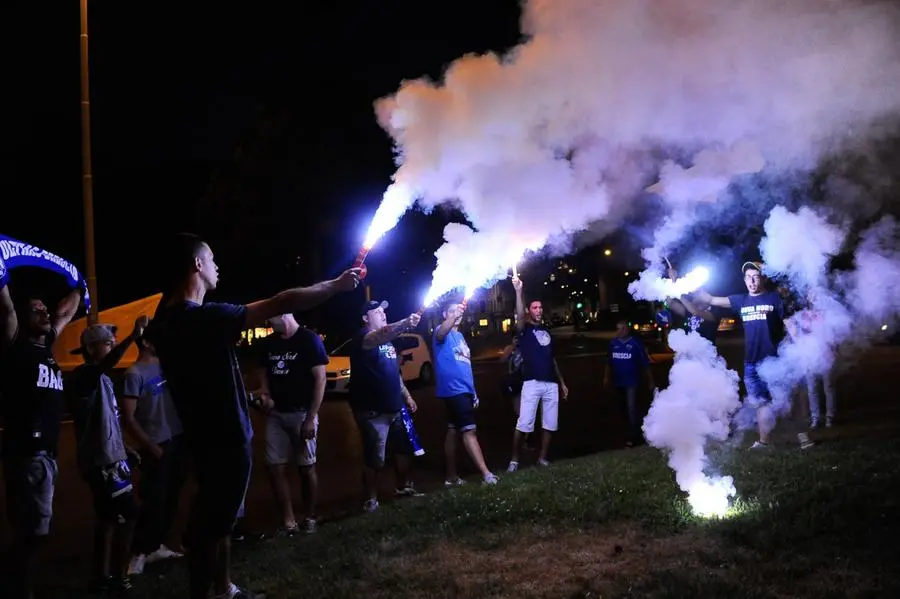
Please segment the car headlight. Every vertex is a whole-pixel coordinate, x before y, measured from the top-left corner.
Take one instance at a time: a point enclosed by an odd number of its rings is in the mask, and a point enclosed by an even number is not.
[[[343,369],[339,371],[339,374],[342,376],[349,376],[351,372],[351,370],[349,369]]]

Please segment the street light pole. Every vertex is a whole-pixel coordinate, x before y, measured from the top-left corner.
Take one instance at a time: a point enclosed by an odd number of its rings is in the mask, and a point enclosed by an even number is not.
[[[80,36],[81,96],[82,162],[83,163],[82,176],[83,209],[85,253],[87,284],[91,299],[89,312],[87,318],[89,324],[95,324],[98,319],[98,303],[95,256],[93,206],[93,189],[91,153],[90,106],[90,88],[88,54],[88,0],[80,0],[81,30]]]

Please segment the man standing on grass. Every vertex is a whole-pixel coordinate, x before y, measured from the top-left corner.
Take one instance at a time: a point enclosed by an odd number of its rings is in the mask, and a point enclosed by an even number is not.
[[[485,484],[494,485],[499,479],[487,468],[476,433],[475,410],[478,404],[471,364],[470,350],[459,328],[465,307],[458,303],[449,303],[442,312],[444,319],[435,331],[433,343],[436,378],[436,396],[444,402],[447,414],[448,428],[445,439],[446,474],[445,486],[455,486],[463,484],[456,466],[456,439],[461,437],[466,450],[478,469]]]
[[[268,320],[285,313],[307,310],[320,304],[339,292],[355,289],[358,283],[358,268],[345,271],[339,278],[307,287],[286,290],[268,299],[244,305],[205,302],[206,294],[217,289],[218,269],[211,248],[196,235],[180,234],[172,240],[161,243],[164,293],[155,317],[145,334],[156,349],[182,423],[197,487],[186,535],[191,599],[206,599],[212,586],[217,599],[251,599],[260,596],[235,586],[230,579],[230,536],[243,505],[250,478],[253,459],[248,399],[236,351],[243,330],[262,325]]]
[[[712,306],[730,309],[741,316],[745,338],[744,383],[746,388],[749,405],[756,408],[756,414],[759,438],[750,448],[756,449],[769,447],[769,435],[775,426],[775,415],[773,408],[784,408],[789,398],[773,398],[769,388],[758,372],[759,367],[765,359],[777,356],[777,349],[785,334],[784,320],[785,312],[782,296],[778,292],[766,289],[767,280],[763,273],[763,263],[747,261],[741,267],[747,294],[737,294],[725,297],[713,296],[702,290],[694,294],[696,299]],[[813,444],[806,433],[798,433],[798,439],[803,450]]]
[[[517,320],[516,326],[520,334],[519,346],[522,353],[523,386],[521,392],[520,411],[513,437],[512,455],[507,471],[516,472],[519,466],[519,452],[523,436],[534,431],[537,408],[541,406],[543,431],[538,461],[539,466],[549,466],[547,458],[552,433],[558,429],[558,409],[560,391],[564,400],[568,397],[568,390],[562,378],[553,352],[552,337],[548,329],[542,325],[543,306],[540,300],[529,301],[527,314],[523,294],[523,282],[515,275],[512,280],[516,295]]]
[[[616,323],[616,337],[609,343],[608,354],[608,366],[605,371],[604,382],[604,389],[614,388],[626,413],[629,432],[626,447],[631,447],[641,442],[641,420],[638,410],[637,393],[641,371],[646,374],[650,390],[655,388],[649,357],[643,344],[636,338],[632,337],[626,321],[621,320]]]
[[[287,474],[287,464],[294,460],[299,470],[304,513],[302,530],[307,533],[316,532],[315,506],[318,486],[316,473],[318,416],[324,397],[326,385],[326,366],[329,361],[322,339],[312,331],[299,325],[293,315],[289,313],[268,320],[275,333],[258,341],[254,346],[257,350],[260,407],[266,412],[265,458],[270,470],[272,483],[282,518],[281,536],[292,536],[301,530],[295,517]]]
[[[403,382],[397,351],[392,342],[401,334],[416,327],[421,317],[415,313],[400,321],[388,324],[385,312],[388,302],[367,301],[361,309],[363,327],[352,341],[350,387],[350,404],[362,439],[364,466],[364,510],[370,513],[378,510],[377,489],[378,478],[384,467],[387,445],[392,446],[396,478],[395,483],[395,496],[421,496],[408,479],[414,451],[403,423],[401,410],[406,406],[410,413],[415,413],[417,406]]]

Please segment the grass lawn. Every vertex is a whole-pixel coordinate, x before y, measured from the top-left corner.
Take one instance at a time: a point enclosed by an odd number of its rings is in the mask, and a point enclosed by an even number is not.
[[[801,597],[900,597],[900,492],[900,439],[870,439],[825,443],[803,453],[793,447],[760,452],[718,450],[715,460],[734,477],[739,496],[733,515],[713,521],[692,516],[660,452],[652,448],[610,452],[505,476],[498,487],[475,485],[384,505],[379,514],[323,525],[316,536],[272,540],[235,550],[234,581],[274,598],[579,597],[706,597],[729,598]],[[135,578],[137,598],[186,597],[184,565],[172,563]]]

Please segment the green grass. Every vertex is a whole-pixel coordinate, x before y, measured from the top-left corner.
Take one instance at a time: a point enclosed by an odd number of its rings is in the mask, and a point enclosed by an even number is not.
[[[715,455],[723,473],[733,474],[739,497],[733,515],[722,520],[693,517],[660,452],[651,448],[606,453],[505,476],[496,488],[475,485],[385,505],[380,513],[322,526],[317,536],[267,541],[235,552],[234,579],[273,598],[428,597],[718,597],[722,598],[807,597],[900,597],[898,490],[900,486],[900,439],[833,442],[805,452],[786,448],[768,452],[718,451]],[[185,597],[185,573],[179,564],[136,577],[137,598]]]

